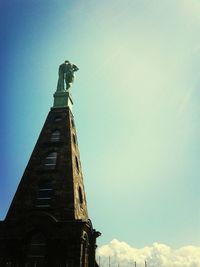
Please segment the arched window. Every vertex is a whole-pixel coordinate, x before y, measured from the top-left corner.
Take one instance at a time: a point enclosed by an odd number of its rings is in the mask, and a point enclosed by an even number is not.
[[[53,131],[51,135],[51,140],[50,138],[51,142],[56,142],[60,141],[60,135],[61,135],[59,130],[54,130],[56,131]]]
[[[40,183],[38,193],[37,191],[36,207],[41,208],[46,208],[50,207],[51,203],[52,196],[53,192],[52,185],[51,181],[42,181],[44,182]]]
[[[45,159],[44,164],[45,168],[48,169],[55,169],[57,158],[57,152],[52,152],[50,153],[49,153]]]

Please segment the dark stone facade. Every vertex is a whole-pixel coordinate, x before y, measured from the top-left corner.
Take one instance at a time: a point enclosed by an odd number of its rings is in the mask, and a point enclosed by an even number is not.
[[[15,195],[5,220],[0,223],[0,266],[23,267],[92,267],[97,265],[95,260],[96,238],[101,234],[94,229],[88,217],[87,206],[77,140],[76,132],[73,115],[68,106],[64,108],[52,108],[48,115],[45,123],[32,154],[24,173]]]

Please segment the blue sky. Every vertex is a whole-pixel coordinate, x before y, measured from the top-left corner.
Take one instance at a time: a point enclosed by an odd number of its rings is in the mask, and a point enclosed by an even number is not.
[[[0,110],[1,126],[0,130],[1,138],[0,219],[4,217],[53,101],[53,94],[56,88],[58,65],[68,58],[80,68],[73,86],[74,110],[85,182],[89,213],[95,227],[104,234],[99,239],[100,245],[109,243],[113,238],[124,241],[132,246],[139,247],[150,245],[154,242],[160,242],[176,248],[187,245],[200,246],[200,129],[199,125],[200,109],[199,100],[200,70],[200,1],[196,0],[150,0],[121,0],[99,1],[86,0],[72,1],[56,0],[40,1],[9,0],[0,2],[1,101]]]

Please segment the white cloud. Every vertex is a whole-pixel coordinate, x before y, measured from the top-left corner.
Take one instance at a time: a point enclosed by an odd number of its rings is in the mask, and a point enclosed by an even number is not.
[[[145,265],[145,259],[148,267],[200,267],[200,247],[191,246],[187,246],[177,249],[173,249],[167,245],[156,243],[149,247],[146,247],[139,249],[129,246],[127,243],[118,241],[119,240],[113,239],[109,244],[99,247],[97,253],[97,261],[99,262],[100,257],[100,263],[101,267],[108,266],[109,258],[110,257],[111,266],[121,266],[125,267],[134,266],[135,262],[137,263],[137,267],[141,267]]]

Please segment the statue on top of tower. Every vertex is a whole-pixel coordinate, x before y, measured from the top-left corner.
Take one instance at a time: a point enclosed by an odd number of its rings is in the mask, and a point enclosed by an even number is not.
[[[59,68],[58,75],[59,75],[57,87],[57,91],[64,91],[68,90],[71,86],[74,80],[75,74],[74,76],[74,72],[79,70],[77,66],[76,65],[71,63],[67,60],[65,60],[65,62],[59,66]],[[64,82],[66,85],[66,90],[65,87]]]

